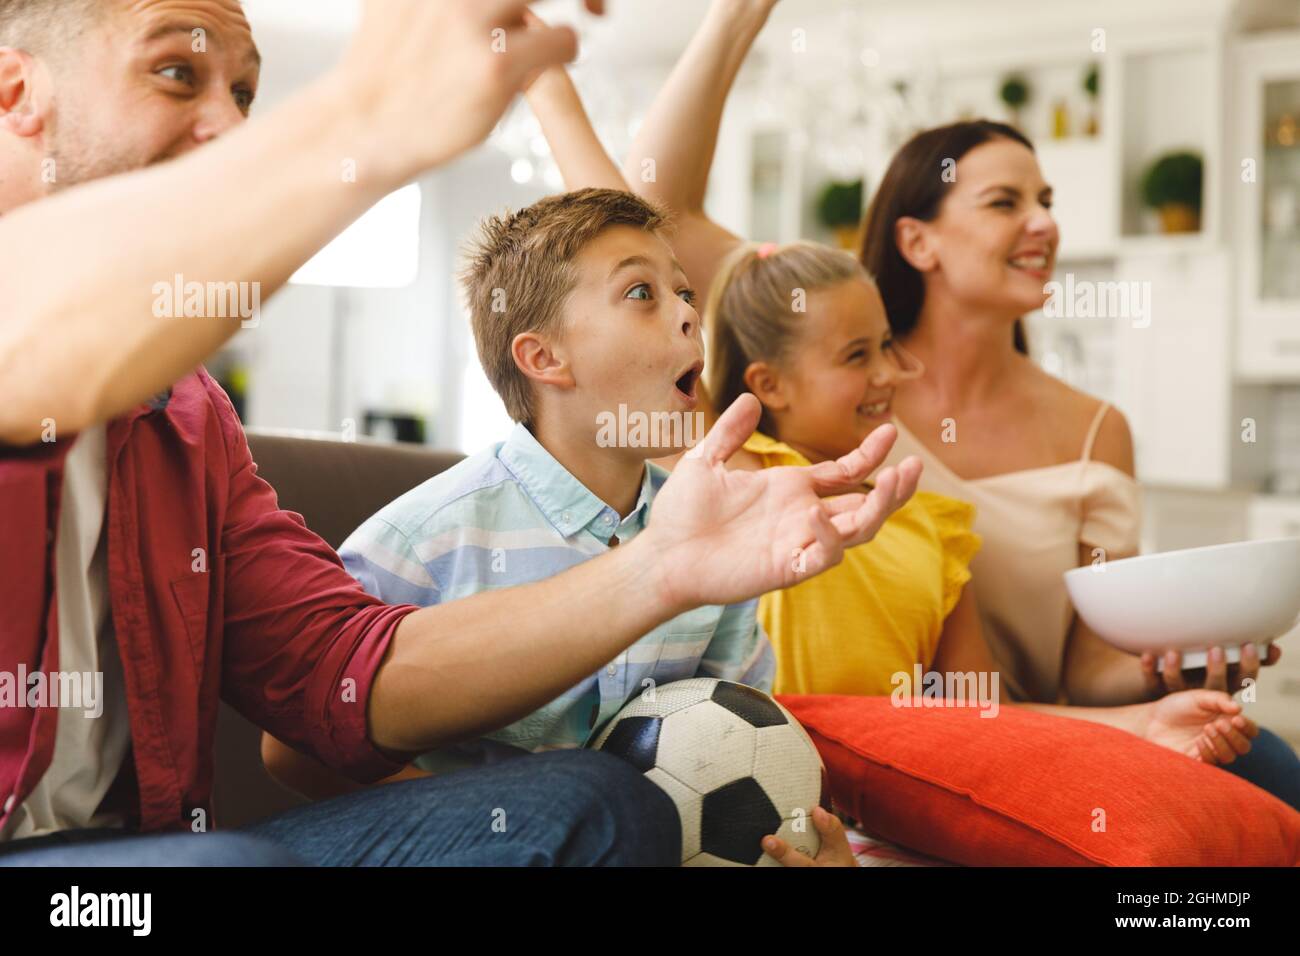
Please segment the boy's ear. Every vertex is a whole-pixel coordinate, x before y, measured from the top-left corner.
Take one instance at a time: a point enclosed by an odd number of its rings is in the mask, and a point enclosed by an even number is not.
[[[764,362],[753,362],[746,368],[743,378],[747,387],[769,411],[784,411],[788,404],[779,374],[776,369]]]
[[[513,360],[522,373],[533,382],[571,389],[575,384],[571,368],[565,358],[556,351],[552,343],[536,332],[527,332],[518,334],[513,340],[511,346]]]
[[[35,70],[35,62],[29,54],[12,48],[0,47],[0,129],[25,138],[39,134],[44,129],[44,115],[37,107],[33,99],[32,80]]]
[[[931,271],[936,267],[938,258],[932,234],[924,221],[911,217],[900,217],[895,224],[895,241],[900,254],[911,266],[921,272]]]

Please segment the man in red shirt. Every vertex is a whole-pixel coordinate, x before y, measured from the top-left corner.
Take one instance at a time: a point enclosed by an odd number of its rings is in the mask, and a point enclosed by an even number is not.
[[[279,510],[273,489],[259,478],[229,399],[197,365],[237,329],[240,318],[156,308],[158,282],[256,283],[266,297],[346,224],[387,193],[480,142],[531,75],[574,54],[572,31],[524,23],[525,0],[370,0],[350,51],[335,69],[262,119],[248,123],[261,60],[236,0],[0,0],[0,774],[0,863],[676,863],[680,828],[670,800],[628,767],[599,753],[564,753],[364,791],[280,815],[243,834],[192,836],[211,827],[212,736],[220,697],[276,736],[362,782],[398,771],[409,755],[487,733],[545,704],[656,626],[694,606],[740,601],[835,564],[846,547],[868,539],[914,488],[919,468],[884,469],[872,494],[850,493],[883,458],[893,437],[885,428],[847,459],[812,468],[728,473],[723,464],[757,424],[757,402],[739,401],[663,487],[650,526],[630,544],[547,581],[425,609],[386,606],[366,595],[297,515]],[[79,700],[59,707],[50,691],[76,678]]]

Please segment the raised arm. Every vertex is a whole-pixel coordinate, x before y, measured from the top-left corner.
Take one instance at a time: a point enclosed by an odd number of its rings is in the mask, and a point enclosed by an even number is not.
[[[631,148],[624,167],[624,177],[637,193],[660,202],[672,209],[679,224],[674,248],[693,284],[705,295],[722,261],[741,240],[706,216],[703,204],[725,105],[741,65],[778,0],[713,0],[695,36],[658,95]]]
[[[577,43],[572,31],[524,25],[527,0],[369,0],[351,51],[335,69],[275,111],[174,162],[80,187],[24,206],[0,219],[0,445],[20,446],[38,442],[47,418],[65,435],[119,415],[179,379],[235,333],[240,319],[155,316],[156,285],[183,275],[184,282],[259,282],[262,299],[278,289],[310,256],[385,194],[483,139],[530,74],[573,57]],[[494,39],[505,29],[504,53]]]
[[[569,73],[562,65],[545,70],[526,92],[526,98],[541,126],[563,178],[567,189],[602,188],[625,190],[629,189],[618,166],[605,150],[592,125]]]

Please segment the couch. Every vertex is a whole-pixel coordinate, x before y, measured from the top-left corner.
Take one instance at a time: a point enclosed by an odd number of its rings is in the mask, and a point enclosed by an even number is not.
[[[276,489],[281,508],[302,514],[308,526],[336,549],[359,524],[388,502],[458,462],[464,456],[421,446],[393,444],[363,439],[349,442],[313,433],[248,430],[248,442],[260,475]],[[279,785],[264,771],[260,755],[260,730],[223,702],[219,713],[215,744],[214,815],[221,828],[235,827],[306,802],[302,798]]]

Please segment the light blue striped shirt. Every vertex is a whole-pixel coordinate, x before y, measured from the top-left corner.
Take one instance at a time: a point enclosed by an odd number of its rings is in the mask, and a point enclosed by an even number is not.
[[[624,519],[580,483],[520,424],[510,437],[429,480],[381,509],[347,539],[340,550],[344,565],[370,593],[387,602],[429,606],[492,590],[543,580],[607,551],[613,535],[626,544],[646,527],[651,500],[667,478],[667,471],[648,463],[634,510]],[[776,658],[756,617],[756,599],[738,604],[696,608],[657,627],[596,672],[542,708],[485,739],[420,758],[416,764],[431,770],[445,770],[533,751],[584,746],[628,701],[648,687],[697,676],[717,677],[771,691]],[[579,605],[573,615],[586,613]]]

